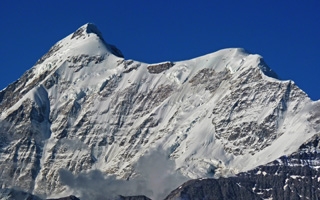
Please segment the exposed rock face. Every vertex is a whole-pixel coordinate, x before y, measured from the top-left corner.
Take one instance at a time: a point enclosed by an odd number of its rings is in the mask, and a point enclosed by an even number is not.
[[[120,179],[130,180],[146,175],[138,171],[136,163],[146,153],[162,147],[166,153],[166,157],[175,163],[173,169],[191,179],[234,175],[274,161],[284,155],[293,155],[301,145],[320,131],[320,110],[319,102],[313,102],[291,81],[279,81],[271,69],[267,67],[259,55],[249,54],[240,49],[226,49],[190,60],[172,63],[168,62],[152,65],[131,60],[125,60],[119,50],[105,42],[95,25],[87,24],[57,43],[28,71],[18,80],[0,92],[0,184],[2,188],[18,187],[27,192],[41,196],[69,195],[74,194],[69,184],[61,182],[61,168],[75,175],[96,170],[106,175],[113,175]],[[246,193],[232,182],[228,192]],[[217,180],[219,184],[223,180],[227,183],[229,179]],[[306,156],[314,154],[307,151]],[[141,195],[133,193],[129,195]]]

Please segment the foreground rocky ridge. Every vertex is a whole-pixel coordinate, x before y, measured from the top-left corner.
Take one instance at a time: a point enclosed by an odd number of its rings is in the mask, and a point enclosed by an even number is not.
[[[279,81],[276,75],[265,63],[259,55],[250,54],[241,49],[226,49],[187,61],[150,64],[124,59],[121,51],[106,43],[97,28],[91,24],[86,24],[56,44],[28,71],[18,80],[0,92],[0,160],[1,188],[18,187],[28,192],[44,197],[54,197],[58,195],[83,194],[74,187],[76,183],[68,181],[78,179],[60,171],[63,169],[75,176],[87,176],[93,170],[97,170],[107,177],[114,175],[119,179],[134,180],[141,177],[148,188],[139,190],[111,191],[119,195],[137,195],[141,194],[160,199],[187,179],[223,177],[249,171],[259,166],[263,166],[285,155],[290,155],[298,151],[300,146],[320,131],[320,102],[313,102],[291,81]],[[161,166],[153,166],[154,171],[144,169],[139,160],[150,152],[157,151],[161,146],[166,158],[171,158]],[[180,174],[173,184],[153,183],[148,180],[158,169],[167,167]],[[175,176],[168,170],[168,177]],[[246,192],[241,189],[237,192]],[[309,152],[305,155],[313,155]],[[181,179],[181,173],[185,178]],[[227,181],[232,179],[220,179]]]
[[[319,134],[317,134],[307,142],[301,145],[298,151],[288,156],[283,156],[276,160],[265,165],[260,166],[252,170],[238,174],[234,177],[214,179],[204,179],[188,181],[170,193],[165,200],[174,199],[257,199],[298,199],[318,199],[320,196],[320,174],[319,167],[320,153]]]

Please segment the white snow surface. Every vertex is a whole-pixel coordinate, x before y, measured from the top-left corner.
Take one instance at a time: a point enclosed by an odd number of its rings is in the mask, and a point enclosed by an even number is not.
[[[49,102],[51,123],[49,128],[51,133],[43,133],[48,136],[44,143],[40,166],[40,171],[37,175],[34,188],[35,193],[53,196],[70,192],[67,187],[59,185],[59,168],[67,169],[76,174],[96,169],[108,174],[113,174],[120,178],[136,176],[135,163],[146,153],[161,147],[175,163],[175,169],[190,178],[229,176],[241,172],[249,170],[272,161],[283,155],[288,155],[297,150],[301,144],[318,132],[308,119],[315,104],[297,87],[290,81],[281,81],[263,74],[260,63],[262,56],[247,53],[242,49],[232,48],[219,51],[189,60],[174,62],[174,66],[158,74],[150,74],[147,68],[148,64],[136,61],[126,60],[113,54],[100,36],[93,32],[89,33],[84,32],[80,37],[71,39],[73,33],[57,43],[60,48],[41,63],[36,65],[31,69],[34,76],[25,85],[32,84],[42,74],[47,73],[46,78],[40,82],[13,106],[1,113],[1,119],[5,120],[8,115],[14,111],[28,98],[39,105],[43,105]],[[233,127],[241,127],[252,121],[258,124],[271,123],[275,128],[271,134],[261,139],[252,132],[239,131],[241,136],[234,140],[229,138],[238,130]],[[193,79],[203,69],[213,72],[213,80],[204,75],[197,80]],[[211,91],[204,86],[213,86],[218,80],[214,74],[225,73],[217,87]],[[58,77],[58,81],[50,87],[45,87],[45,82],[54,76]],[[64,129],[69,132],[61,139],[59,135]],[[271,116],[276,116],[274,121],[266,121]],[[256,77],[251,77],[248,73],[253,71]],[[58,152],[53,159],[53,148]],[[291,87],[288,95],[284,88]],[[276,90],[268,85],[277,85]],[[229,122],[223,125],[222,118]],[[243,96],[235,96],[240,91]],[[233,149],[239,149],[238,153],[234,153]],[[245,139],[252,141],[246,144]],[[74,64],[72,58],[77,58]],[[56,184],[55,188],[48,186]],[[88,24],[81,27],[86,29]],[[245,106],[244,102],[251,102]],[[80,107],[71,107],[76,104]],[[228,133],[230,137],[223,136]]]

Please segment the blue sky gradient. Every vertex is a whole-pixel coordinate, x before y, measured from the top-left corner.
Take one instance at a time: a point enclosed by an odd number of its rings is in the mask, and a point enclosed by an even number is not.
[[[189,59],[225,48],[240,47],[250,52],[262,55],[269,66],[284,80],[291,79],[314,100],[320,99],[320,66],[319,62],[320,32],[320,0],[298,1],[275,1],[271,0],[251,1],[207,1],[203,0],[193,1],[148,1],[144,0],[134,1],[110,1],[96,0],[86,1],[82,0],[76,1],[40,1],[30,0],[26,1],[4,0],[0,2],[0,90],[19,78],[25,71],[31,68],[40,57],[48,51],[51,46],[87,22],[91,22],[97,25],[108,43],[116,45],[123,53],[126,58],[151,63],[169,60],[176,61]]]

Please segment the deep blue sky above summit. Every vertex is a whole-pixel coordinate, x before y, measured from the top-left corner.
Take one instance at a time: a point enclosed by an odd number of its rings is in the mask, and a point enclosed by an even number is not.
[[[233,1],[229,0],[223,1],[202,0],[194,1],[174,1],[170,0],[152,1],[143,0],[137,1],[109,1],[97,0],[85,1],[81,0],[75,1],[40,1],[31,0],[27,1],[3,0],[0,4],[0,90],[16,80],[27,70],[31,68],[40,57],[48,51],[51,46],[71,33],[84,24],[90,22],[94,23],[102,33],[106,42],[117,46],[122,52],[126,58],[151,63],[165,61],[176,61],[190,59],[225,48],[236,47],[241,47],[252,53],[260,54],[271,68],[284,80],[291,79],[314,100],[320,99],[320,64],[319,60],[320,38],[320,0],[298,1],[275,1],[271,0],[251,1]]]

